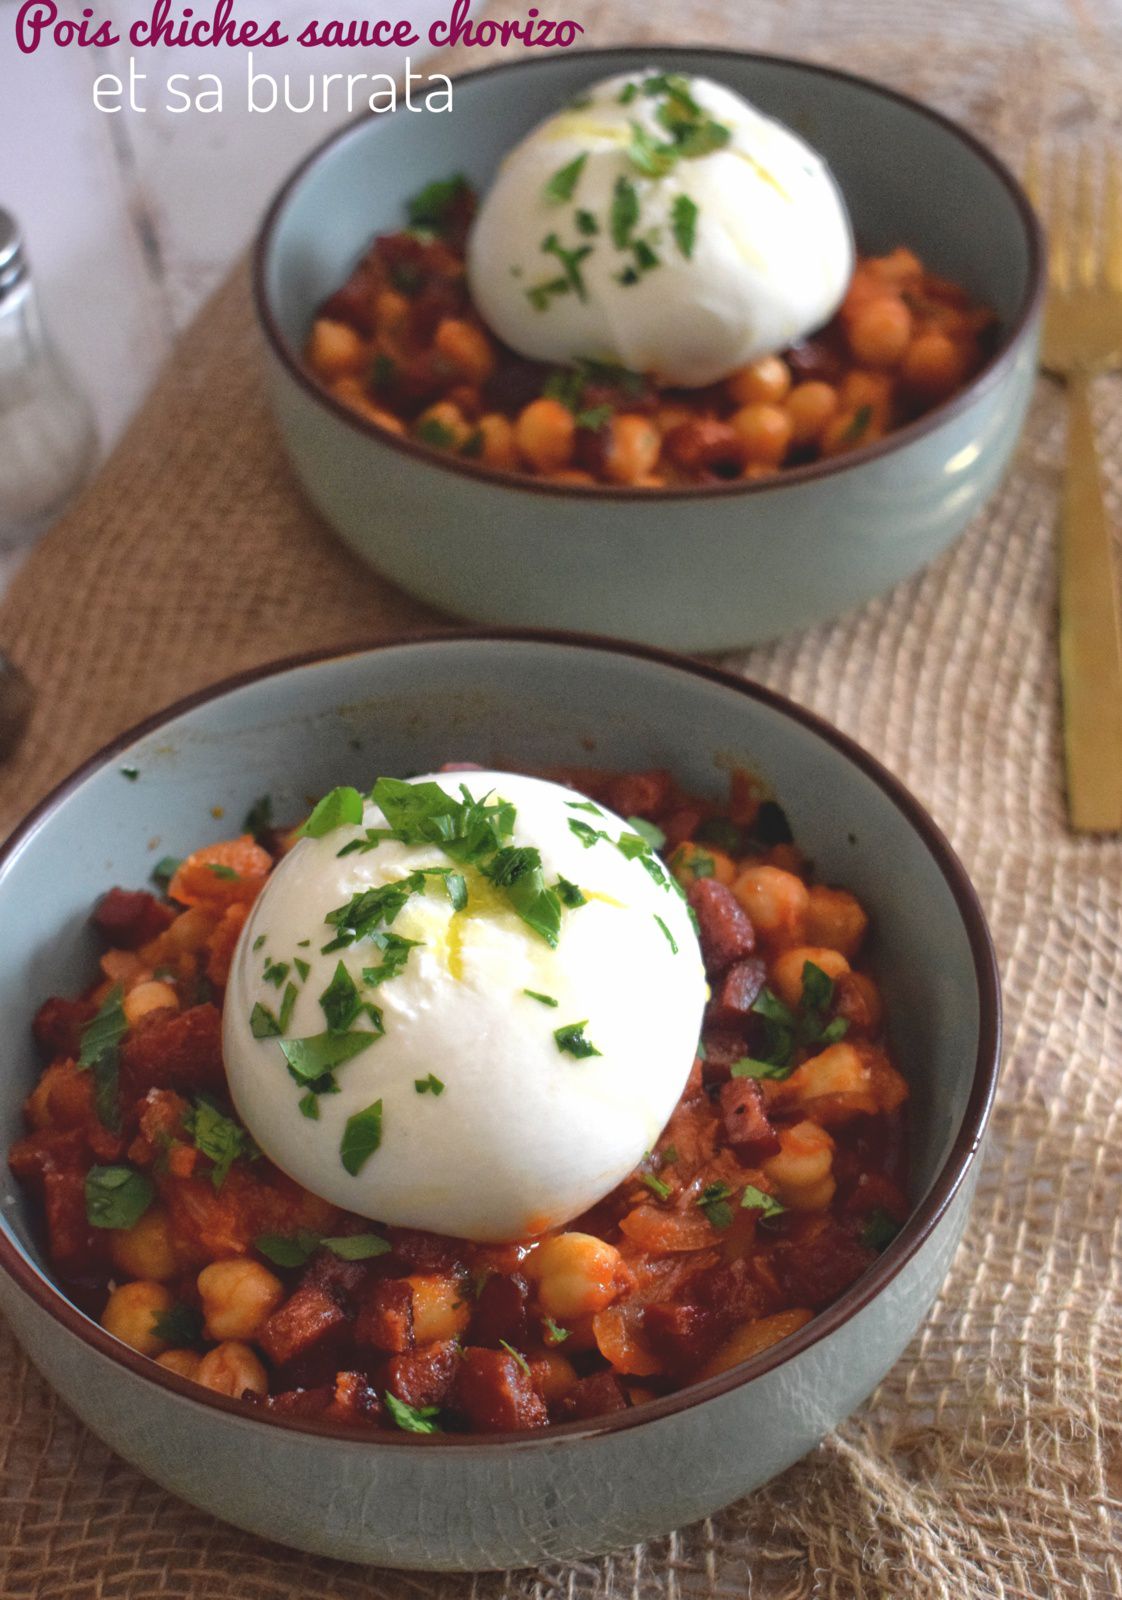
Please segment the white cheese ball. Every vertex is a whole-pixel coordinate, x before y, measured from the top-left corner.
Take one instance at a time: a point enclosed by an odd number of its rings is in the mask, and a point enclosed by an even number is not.
[[[667,81],[652,71],[610,79],[591,88],[580,102],[541,123],[510,152],[482,204],[469,239],[468,272],[473,301],[496,335],[528,357],[557,364],[588,360],[624,366],[669,386],[700,387],[714,383],[765,354],[780,350],[823,325],[838,308],[853,273],[854,251],[845,205],[827,166],[803,140],[726,87],[702,78],[674,78],[706,118],[729,130],[728,144],[700,155],[676,159],[665,176],[643,176],[628,153],[638,137],[664,147],[673,136],[658,116],[673,99],[643,86]],[[639,215],[623,249],[612,236],[621,182],[634,186]],[[581,286],[550,290],[567,273],[562,258],[542,246],[553,237],[564,252],[588,251],[573,267]],[[556,199],[557,175],[584,156],[568,199]],[[694,238],[678,243],[674,220],[696,207]],[[633,245],[637,240],[654,253],[659,264],[639,271]]]
[[[373,987],[362,976],[386,958],[370,938],[324,954],[337,930],[324,919],[359,892],[398,881],[421,868],[454,866],[438,847],[383,840],[372,850],[339,856],[340,849],[386,821],[369,803],[362,823],[299,842],[279,865],[252,910],[235,953],[225,1005],[224,1050],[232,1098],[251,1135],[274,1163],[314,1194],[367,1218],[485,1242],[523,1239],[570,1220],[612,1190],[653,1146],[683,1090],[695,1053],[707,991],[700,949],[686,905],[657,859],[629,858],[612,842],[631,832],[630,825],[559,784],[503,773],[459,772],[426,778],[457,798],[463,783],[475,799],[500,798],[517,808],[510,845],[537,847],[547,886],[562,877],[581,888],[587,903],[563,910],[556,949],[520,918],[505,893],[472,867],[464,867],[468,905],[457,913],[439,876],[407,900],[388,931],[417,942],[397,975]],[[320,1000],[341,960],[363,999],[380,1008],[385,1033],[335,1072],[339,1092],[316,1096],[316,1121],[298,1109],[304,1090],[291,1076],[279,1037],[256,1038],[249,1019],[258,1003],[278,1017],[288,981],[299,989],[285,1027],[285,1039],[322,1035],[327,1026]],[[381,1101],[381,1144],[352,1175],[340,1157],[347,1119]],[[580,1057],[561,1049],[554,1030],[576,1024],[599,1054]],[[578,835],[587,829],[609,835],[586,845]],[[374,1029],[367,1015],[359,1015],[352,1030]],[[311,969],[301,981],[297,960]]]

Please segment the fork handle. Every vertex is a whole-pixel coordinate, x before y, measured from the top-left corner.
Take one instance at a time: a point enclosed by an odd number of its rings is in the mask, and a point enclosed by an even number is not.
[[[1103,499],[1090,402],[1089,375],[1076,372],[1069,381],[1069,420],[1060,545],[1060,651],[1069,819],[1072,827],[1080,831],[1114,831],[1122,829],[1122,630],[1110,528]]]

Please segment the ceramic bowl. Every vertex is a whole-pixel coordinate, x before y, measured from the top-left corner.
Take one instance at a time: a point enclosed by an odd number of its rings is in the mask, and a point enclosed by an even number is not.
[[[271,792],[277,816],[299,815],[309,796],[344,781],[368,786],[377,775],[432,769],[447,759],[475,759],[502,768],[559,763],[671,768],[689,789],[723,795],[730,764],[749,766],[771,784],[824,878],[849,885],[872,913],[875,961],[893,1021],[892,1045],[911,1082],[914,1212],[899,1236],[839,1301],[790,1338],[744,1366],[671,1397],[597,1421],[561,1425],[540,1436],[363,1438],[334,1424],[257,1416],[146,1361],[91,1322],[52,1284],[37,1243],[32,1210],[4,1167],[0,1186],[0,1305],[33,1361],[67,1404],[117,1452],[176,1494],[228,1521],[286,1544],[354,1561],[430,1569],[498,1568],[599,1552],[650,1537],[714,1511],[796,1461],[865,1398],[905,1348],[938,1291],[964,1226],[998,1063],[999,999],[993,952],[976,896],[945,840],[911,796],[858,747],[809,714],[754,685],[651,650],[563,637],[457,635],[290,663],[241,678],[174,707],[108,747],[53,793],[14,834],[0,854],[0,1009],[5,1019],[5,1064],[0,1086],[0,1140],[5,1150],[21,1129],[21,1103],[37,1075],[29,1022],[43,998],[84,988],[97,959],[89,908],[110,884],[144,885],[157,858],[225,835],[260,793]]]
[[[954,539],[1000,481],[1021,427],[1035,371],[1043,280],[1040,233],[1030,206],[1010,173],[973,137],[927,107],[866,80],[802,62],[742,53],[645,48],[582,53],[503,65],[456,81],[452,112],[375,115],[349,126],[320,147],[281,189],[262,226],[255,255],[255,297],[266,346],[269,391],[283,440],[309,499],[357,553],[404,588],[443,609],[489,623],[590,629],[691,651],[712,651],[773,637],[840,613],[918,570]],[[970,385],[935,411],[862,451],[760,480],[681,489],[573,488],[476,467],[378,429],[338,402],[303,369],[300,355],[316,306],[345,279],[374,234],[402,226],[404,200],[433,178],[461,170],[478,188],[486,187],[505,151],[539,120],[596,79],[650,65],[719,79],[794,127],[827,157],[847,199],[861,249],[881,253],[903,242],[998,313],[1003,332],[994,354]]]

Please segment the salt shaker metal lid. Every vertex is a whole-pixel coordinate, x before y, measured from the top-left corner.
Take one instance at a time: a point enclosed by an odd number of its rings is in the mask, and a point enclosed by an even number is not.
[[[10,212],[0,205],[0,299],[22,282],[27,276],[27,261],[18,224]]]

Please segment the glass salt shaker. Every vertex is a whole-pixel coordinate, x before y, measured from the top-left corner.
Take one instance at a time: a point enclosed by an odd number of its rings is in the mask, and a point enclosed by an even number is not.
[[[0,550],[9,550],[30,542],[54,522],[91,471],[97,456],[97,435],[92,411],[44,328],[18,226],[12,215],[0,206]]]

